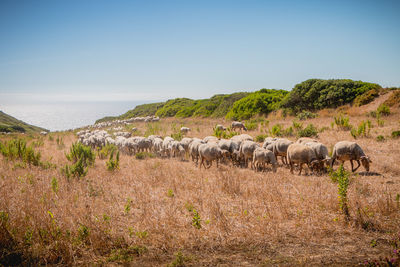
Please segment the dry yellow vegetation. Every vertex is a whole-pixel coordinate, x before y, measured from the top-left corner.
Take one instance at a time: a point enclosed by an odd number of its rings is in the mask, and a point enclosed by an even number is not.
[[[370,119],[373,126],[368,137],[356,139],[366,154],[372,159],[371,172],[367,174],[361,167],[351,178],[348,193],[349,210],[351,219],[347,222],[340,210],[338,199],[338,186],[326,175],[319,176],[291,175],[288,168],[280,166],[277,172],[261,172],[224,165],[200,170],[193,162],[174,159],[149,158],[142,160],[121,154],[120,169],[113,172],[107,171],[104,160],[98,158],[86,177],[67,179],[60,174],[60,168],[68,163],[65,154],[77,137],[71,132],[52,134],[52,138],[42,136],[43,144],[36,149],[42,153],[42,159],[54,163],[58,168],[25,167],[17,161],[8,161],[0,156],[0,250],[3,263],[87,265],[123,263],[134,266],[151,266],[171,264],[184,266],[325,265],[354,265],[367,260],[390,256],[393,250],[391,242],[400,231],[400,139],[391,139],[391,132],[400,128],[399,111],[394,109],[391,115],[383,118],[385,124],[379,128],[374,118],[364,116],[361,108],[350,119],[351,125],[358,125],[360,121]],[[192,128],[189,136],[202,138],[213,133],[213,126],[218,123],[228,126],[230,122],[214,119],[165,119],[157,124],[157,134],[169,135],[182,125]],[[331,127],[334,113],[301,122],[305,124],[312,123],[319,129],[326,127],[317,138],[331,150],[335,143],[342,140],[354,140],[349,131],[340,131]],[[270,115],[268,127],[260,125],[248,133],[254,137],[264,133],[276,123],[291,127],[294,118]],[[148,128],[145,123],[136,123],[139,133],[144,134]],[[387,141],[379,142],[375,139],[382,134]],[[56,142],[58,136],[64,145]],[[350,169],[348,161],[344,168]],[[11,137],[3,135],[2,140]]]

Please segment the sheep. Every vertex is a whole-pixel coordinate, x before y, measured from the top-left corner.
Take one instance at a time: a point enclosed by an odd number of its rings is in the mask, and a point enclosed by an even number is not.
[[[169,148],[171,142],[175,140],[172,137],[168,136],[164,138],[162,146],[162,154],[165,156],[170,157]]]
[[[225,150],[221,150],[216,143],[210,143],[206,144],[201,144],[198,148],[199,155],[200,159],[200,163],[199,168],[201,169],[202,164],[206,169],[211,167],[213,159],[214,160],[216,161],[217,168],[218,166],[218,160],[222,158],[223,157],[227,157],[229,153],[229,152]],[[205,161],[209,164],[207,168],[205,164],[204,160]]]
[[[183,159],[185,152],[184,148],[183,147],[179,141],[173,140],[175,141],[171,141],[169,148],[170,150],[170,154],[174,157],[178,156],[182,158]]]
[[[126,138],[127,138],[131,137],[131,133],[127,132],[116,132],[115,131],[114,136],[122,136]]]
[[[257,171],[261,166],[262,170],[265,170],[265,163],[269,163],[272,165],[272,169],[275,173],[277,170],[277,161],[275,156],[272,151],[259,147],[258,147],[254,150],[253,155],[253,165]]]
[[[257,142],[245,140],[247,141],[242,142],[240,146],[239,153],[240,159],[241,157],[244,161],[244,165],[247,169],[248,165],[248,161],[252,159],[254,150],[260,146],[256,143]],[[253,162],[251,161],[251,167],[253,170]]]
[[[343,165],[346,160],[349,160],[351,164],[352,172],[355,172],[360,166],[360,159],[363,166],[368,173],[369,171],[369,164],[372,163],[372,162],[368,156],[366,156],[362,149],[356,142],[345,141],[341,141],[337,143],[336,143],[333,149],[332,155],[331,168],[332,168],[334,163],[336,159],[342,162]],[[355,160],[358,164],[358,165],[355,169],[353,165],[353,160]]]
[[[287,149],[287,159],[289,163],[290,167],[290,172],[293,173],[294,166],[293,168],[294,163],[300,164],[299,165],[299,175],[301,174],[303,163],[307,164],[308,168],[312,170],[312,171],[317,168],[318,168],[319,164],[319,162],[315,154],[314,150],[310,147],[305,145],[292,143]]]
[[[223,131],[227,130],[225,129],[227,128],[222,125],[218,124],[214,127],[214,130]]]
[[[212,142],[216,143],[220,140],[216,137],[214,136],[206,136],[203,140],[203,142],[208,143]]]
[[[295,143],[302,144],[308,143],[311,142],[318,142],[317,140],[307,137],[302,137],[298,139],[298,141],[297,139]]]
[[[152,142],[152,148],[153,152],[159,155],[160,156],[161,156],[163,140],[160,138],[154,138]]]
[[[262,147],[271,151],[273,150],[273,145],[271,145],[279,139],[280,138],[276,138],[269,137],[265,138],[265,139]]]
[[[45,136],[49,133],[45,131],[41,131],[40,134],[41,135]]]
[[[247,131],[247,129],[243,123],[241,122],[233,121],[231,125],[231,129],[234,131],[236,129],[242,130],[242,129],[246,131]]]
[[[194,140],[191,138],[186,137],[184,138],[180,141],[180,143],[183,147],[188,154],[189,148],[190,143]]]
[[[314,151],[318,160],[322,163],[320,167],[323,168],[323,164],[325,163],[329,167],[332,160],[330,156],[329,157],[328,149],[324,144],[317,142],[313,142],[315,141],[311,142],[305,143],[305,145],[311,147]]]
[[[191,132],[191,129],[187,127],[181,127],[180,132],[184,134],[187,134],[190,130]]]
[[[294,143],[293,142],[287,139],[277,139],[272,145],[272,150],[275,155],[276,158],[278,158],[278,156],[281,156],[282,163],[285,165],[287,165],[288,164],[286,156],[287,154],[287,150],[290,145]]]
[[[205,143],[201,140],[195,140],[191,142],[189,146],[189,154],[191,157],[193,162],[198,163],[199,155],[198,149],[201,144],[203,144]]]

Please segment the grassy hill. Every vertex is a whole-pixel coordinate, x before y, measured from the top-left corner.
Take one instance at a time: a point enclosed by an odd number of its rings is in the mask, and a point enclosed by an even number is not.
[[[155,115],[161,117],[167,117],[188,118],[186,117],[219,118],[224,117],[228,119],[238,120],[247,119],[257,115],[267,115],[271,112],[280,109],[284,109],[292,114],[296,114],[306,110],[315,112],[315,111],[326,108],[335,108],[342,105],[348,104],[359,106],[367,104],[374,100],[384,89],[378,84],[347,79],[310,79],[295,85],[291,91],[272,89],[263,89],[253,92],[239,92],[231,94],[217,94],[208,99],[195,100],[187,98],[176,98],[163,102],[140,105],[119,116],[113,117],[107,117],[97,120],[96,123],[118,119],[125,119],[138,116],[148,116]],[[398,88],[388,88],[385,90],[393,90]]]
[[[9,115],[1,111],[0,112],[0,132],[17,132],[30,133],[35,132],[48,131],[46,129],[28,124]]]

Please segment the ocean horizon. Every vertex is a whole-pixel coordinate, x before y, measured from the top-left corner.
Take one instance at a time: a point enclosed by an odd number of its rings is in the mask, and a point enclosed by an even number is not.
[[[106,116],[118,116],[132,109],[141,104],[156,102],[157,101],[93,101],[75,102],[77,101],[56,102],[50,101],[52,102],[29,103],[12,103],[4,104],[0,103],[0,110],[7,114],[12,116],[29,124],[47,129],[51,131],[60,131],[72,129],[94,124],[96,120],[100,119]]]

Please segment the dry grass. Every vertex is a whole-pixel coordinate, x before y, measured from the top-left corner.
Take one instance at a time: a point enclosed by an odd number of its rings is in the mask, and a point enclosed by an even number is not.
[[[85,178],[68,180],[60,175],[60,167],[68,163],[64,154],[76,138],[69,132],[64,137],[65,148],[60,149],[56,142],[45,138],[43,146],[38,148],[46,159],[56,164],[58,168],[45,170],[35,167],[21,168],[15,167],[15,162],[0,161],[0,210],[9,214],[9,221],[0,225],[0,246],[5,251],[13,251],[16,260],[21,259],[31,263],[79,265],[93,263],[115,264],[127,261],[131,264],[149,266],[164,265],[175,260],[174,253],[181,249],[186,265],[207,266],[227,265],[232,266],[267,265],[354,265],[366,259],[387,256],[391,250],[390,241],[394,234],[400,231],[400,207],[395,195],[400,193],[400,168],[398,161],[400,154],[400,140],[374,141],[377,134],[389,136],[392,131],[400,128],[397,112],[385,119],[385,126],[372,128],[371,137],[356,140],[372,159],[371,176],[364,176],[362,171],[353,177],[348,192],[351,220],[348,224],[341,213],[338,202],[337,185],[331,182],[329,176],[305,176],[291,175],[288,169],[280,167],[277,172],[257,173],[251,170],[222,166],[218,169],[214,166],[207,170],[200,170],[191,162],[183,162],[173,159],[155,159],[137,160],[133,157],[121,155],[120,170],[113,172],[106,171],[105,160],[98,159]],[[174,133],[181,124],[193,129],[189,136],[203,137],[212,134],[212,127],[222,120],[200,119],[166,119],[159,123],[160,133],[164,135]],[[320,127],[330,127],[319,135],[320,140],[330,147],[340,140],[353,140],[349,132],[332,130],[329,125],[333,119],[324,116],[306,121]],[[282,119],[278,115],[270,121],[269,127],[277,123],[289,126],[294,118]],[[200,230],[193,226],[192,206],[201,217]],[[358,116],[349,120],[354,125],[369,118]],[[58,191],[54,192],[52,188],[53,177],[58,180]],[[146,129],[145,123],[138,123],[139,132],[145,133]],[[265,132],[260,129],[249,133],[254,136]],[[85,236],[84,225],[90,232]]]

